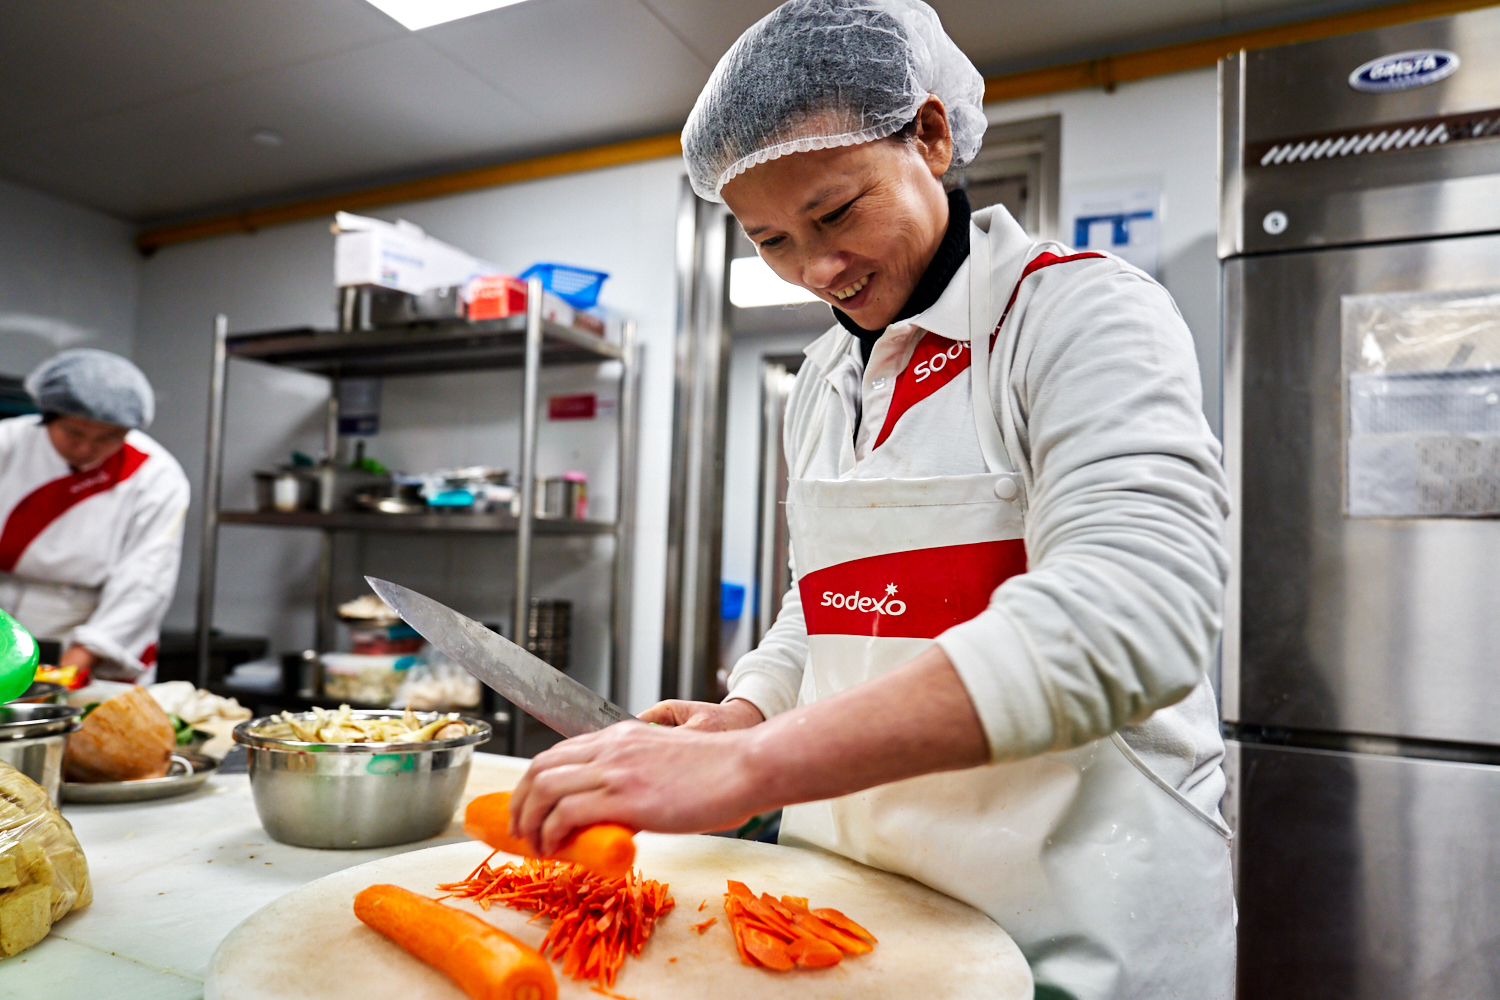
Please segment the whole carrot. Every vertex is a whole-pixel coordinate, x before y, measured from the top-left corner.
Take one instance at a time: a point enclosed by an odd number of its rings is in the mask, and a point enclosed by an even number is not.
[[[635,847],[632,830],[616,824],[597,824],[575,832],[559,850],[550,856],[554,859],[574,862],[589,871],[609,879],[620,877],[630,870],[635,858]],[[471,801],[466,810],[464,829],[469,836],[501,851],[524,857],[538,857],[536,853],[524,839],[510,837],[509,792],[500,792],[480,796]]]
[[[556,1000],[557,986],[550,965],[537,951],[476,916],[393,885],[379,884],[365,888],[354,899],[354,914],[364,923],[396,943],[410,954],[444,973],[473,1000]]]

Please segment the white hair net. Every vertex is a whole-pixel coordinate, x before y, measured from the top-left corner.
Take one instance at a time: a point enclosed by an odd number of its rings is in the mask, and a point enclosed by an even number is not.
[[[154,416],[154,393],[144,374],[128,360],[112,353],[90,348],[76,348],[63,351],[38,366],[25,380],[25,387],[41,411],[79,417],[138,430],[148,427]]]
[[[946,109],[952,134],[954,167],[966,165],[978,152],[987,123],[982,108],[984,84],[979,72],[944,31],[935,11],[920,0],[790,0],[747,30],[720,60],[689,116],[681,138],[691,182],[698,196],[718,202],[723,185],[751,167],[791,153],[863,143],[889,137],[911,121],[930,94],[940,98]]]

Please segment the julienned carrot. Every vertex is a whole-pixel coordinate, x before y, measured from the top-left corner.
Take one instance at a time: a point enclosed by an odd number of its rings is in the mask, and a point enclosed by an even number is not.
[[[473,1000],[556,1000],[556,981],[546,960],[535,950],[478,917],[393,885],[379,884],[365,888],[355,898],[354,911],[357,918],[419,959],[447,975]]]
[[[655,925],[675,904],[665,884],[645,879],[631,869],[621,878],[604,879],[568,862],[536,859],[489,868],[489,857],[463,881],[437,887],[459,897],[472,899],[485,909],[495,902],[552,918],[552,923],[538,950],[563,964],[563,972],[575,979],[596,979],[600,988],[611,988],[627,954],[639,955]]]
[[[782,971],[798,966],[806,968],[825,968],[839,963],[844,953],[856,955],[871,951],[876,940],[872,934],[837,910],[809,911],[806,897],[783,896],[779,901],[765,892],[757,898],[744,883],[729,880],[724,898],[724,907],[740,957],[745,963]]]
[[[617,878],[630,870],[635,858],[635,847],[632,830],[616,824],[597,824],[575,832],[551,858],[575,863],[605,878]],[[469,836],[506,853],[526,857],[538,857],[526,840],[510,837],[509,791],[478,796],[466,808],[464,830]]]

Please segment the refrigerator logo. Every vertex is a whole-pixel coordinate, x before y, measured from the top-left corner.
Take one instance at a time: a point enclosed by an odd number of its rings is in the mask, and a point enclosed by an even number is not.
[[[1365,63],[1351,73],[1348,81],[1351,88],[1364,93],[1384,93],[1407,90],[1432,84],[1451,76],[1460,67],[1460,58],[1456,53],[1445,50],[1415,50],[1383,56]]]

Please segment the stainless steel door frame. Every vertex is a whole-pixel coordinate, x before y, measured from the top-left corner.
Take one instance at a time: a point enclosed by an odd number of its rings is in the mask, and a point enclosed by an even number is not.
[[[673,458],[670,489],[661,691],[663,699],[710,700],[717,688],[723,477],[729,356],[728,265],[732,246],[730,216],[725,206],[699,200],[684,177],[679,205],[677,245],[678,291],[674,409]]]
[[[1344,1000],[1444,1000],[1500,996],[1500,860],[1500,767],[1370,754],[1231,743],[1231,757],[1240,764],[1235,789],[1240,1000],[1282,1000],[1287,997],[1322,997]]]
[[[1347,294],[1493,287],[1500,283],[1500,234],[1241,258],[1225,261],[1225,457],[1232,487],[1234,559],[1224,645],[1224,719],[1256,725],[1500,745],[1500,686],[1494,683],[1500,624],[1493,578],[1500,561],[1500,519],[1349,518],[1343,514],[1344,419],[1340,298]]]
[[[795,375],[804,359],[803,355],[770,355],[762,358],[762,377],[758,524],[754,613],[751,647],[757,646],[779,613],[783,598],[791,583],[789,563],[790,543],[785,507],[788,478],[788,469],[783,442],[784,415]]]

